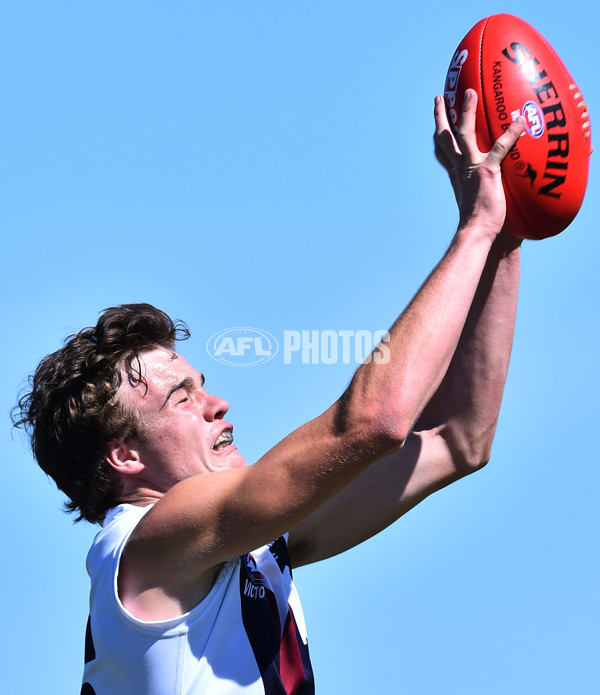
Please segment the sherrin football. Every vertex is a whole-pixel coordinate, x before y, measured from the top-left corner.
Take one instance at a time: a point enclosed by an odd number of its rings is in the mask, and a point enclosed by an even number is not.
[[[476,130],[479,149],[487,152],[499,136],[521,114],[525,119],[527,128],[501,166],[507,205],[505,229],[519,238],[540,239],[556,235],[570,224],[580,209],[587,184],[590,154],[592,150],[589,114],[580,90],[557,54],[540,33],[520,18],[505,13],[484,18],[470,30],[460,43],[449,66],[444,89],[448,116],[452,126],[459,126],[464,90],[473,87],[479,95]]]

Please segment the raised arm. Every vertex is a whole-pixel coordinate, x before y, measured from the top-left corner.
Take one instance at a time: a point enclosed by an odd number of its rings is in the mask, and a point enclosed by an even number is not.
[[[347,550],[381,531],[433,492],[478,469],[488,461],[501,403],[512,343],[519,279],[519,241],[507,235],[501,235],[493,246],[455,353],[441,385],[423,411],[402,448],[372,465],[354,481],[290,532],[290,548],[294,566],[315,562]]]
[[[437,142],[441,153],[451,164],[461,212],[460,226],[446,253],[390,331],[389,361],[385,364],[375,359],[360,366],[343,396],[323,414],[288,436],[253,466],[185,479],[168,491],[141,522],[128,543],[124,559],[124,587],[133,598],[150,594],[157,589],[171,596],[177,596],[182,608],[190,608],[205,592],[203,588],[190,593],[190,586],[207,587],[215,566],[263,544],[292,528],[300,548],[307,540],[301,529],[308,518],[319,519],[319,510],[378,460],[397,451],[407,442],[407,451],[415,452],[413,426],[446,376],[460,339],[492,247],[504,221],[505,206],[500,177],[500,164],[523,128],[513,124],[495,144],[489,155],[477,151],[474,129],[476,96],[473,91],[466,103],[460,132],[455,142],[443,117],[443,103],[438,99],[436,107]]]
[[[456,349],[440,386],[421,412],[404,447],[374,464],[340,493],[290,532],[290,547],[295,565],[306,564],[337,554],[376,534],[433,492],[482,466],[488,461],[501,403],[513,339],[520,271],[520,241],[503,232],[494,242],[488,257]],[[464,205],[456,153],[448,133],[445,113],[438,102],[436,106],[436,154],[449,173],[456,193],[459,206]],[[424,346],[425,359],[429,354],[429,346]]]

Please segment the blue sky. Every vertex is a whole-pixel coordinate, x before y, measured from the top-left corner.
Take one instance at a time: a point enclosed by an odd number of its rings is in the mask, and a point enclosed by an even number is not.
[[[459,40],[479,18],[502,11],[519,14],[552,42],[582,89],[593,119],[600,110],[595,49],[599,11],[592,2],[569,7],[555,1],[530,7],[518,2],[465,4],[375,2],[201,2],[5,3],[0,14],[0,55],[3,67],[1,161],[3,251],[1,259],[4,335],[0,348],[4,426],[0,431],[6,486],[2,510],[4,569],[0,582],[3,598],[3,682],[7,693],[79,693],[88,590],[84,562],[95,528],[74,524],[60,511],[63,499],[34,464],[23,437],[11,434],[8,413],[27,374],[70,333],[95,322],[100,310],[115,303],[146,300],[187,321],[193,334],[181,352],[207,375],[207,388],[229,400],[238,445],[251,461],[337,398],[352,375],[353,364],[284,364],[281,354],[260,367],[242,368],[216,363],[205,351],[210,336],[233,326],[257,327],[281,340],[286,330],[376,330],[388,327],[446,248],[457,222],[451,189],[432,155],[432,101],[443,86],[447,65]],[[594,444],[597,416],[599,334],[597,281],[599,184],[594,155],[586,199],[577,220],[559,238],[524,244],[522,288],[512,363],[491,463],[482,471],[433,496],[377,538],[340,557],[297,572],[319,693],[405,692],[415,694],[586,693],[598,690],[598,456]]]

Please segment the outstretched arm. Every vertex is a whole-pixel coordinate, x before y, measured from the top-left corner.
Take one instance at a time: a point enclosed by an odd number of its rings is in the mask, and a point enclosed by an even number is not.
[[[503,232],[498,238],[492,249],[459,343],[445,378],[416,423],[415,430],[437,430],[445,439],[456,460],[468,470],[488,461],[508,370],[516,316],[520,271],[520,240]]]
[[[497,421],[510,357],[515,321],[520,269],[520,241],[503,232],[493,244],[451,362],[439,387],[422,411],[403,448],[379,461],[290,533],[290,546],[295,565],[310,563],[341,552],[376,534],[433,492],[487,463]],[[445,113],[439,113],[439,103],[436,109],[438,159],[455,179],[454,151],[442,150]],[[453,179],[459,205],[461,201],[460,185]]]
[[[501,235],[492,248],[454,356],[440,386],[421,414],[405,444],[401,449],[375,463],[342,491],[290,532],[290,548],[294,566],[311,563],[342,552],[374,535],[392,523],[433,492],[478,469],[488,461],[501,403],[512,343],[519,279],[520,242],[509,235]]]

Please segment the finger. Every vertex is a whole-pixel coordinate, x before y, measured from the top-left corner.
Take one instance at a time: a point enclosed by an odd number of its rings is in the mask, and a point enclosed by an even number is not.
[[[434,152],[435,156],[437,160],[448,172],[452,172],[452,163],[444,152],[441,147],[436,146]]]
[[[434,136],[436,155],[439,161],[441,155],[438,153],[442,153],[446,161],[461,154],[459,150],[451,130],[446,111],[445,103],[443,97],[439,95],[435,97],[434,108],[434,116],[436,128]],[[446,164],[443,165],[448,168]]]
[[[476,91],[470,88],[465,91],[463,102],[460,126],[456,134],[456,138],[460,148],[469,163],[475,164],[482,159],[481,153],[477,144],[476,133],[476,116],[478,100],[478,96]]]
[[[525,127],[525,121],[523,117],[519,116],[496,141],[493,146],[488,155],[487,160],[490,165],[499,169],[502,162],[507,155],[514,146],[524,131]]]
[[[440,95],[437,95],[434,100],[434,115],[436,127],[436,132],[439,133],[445,130],[450,130],[444,98]]]

